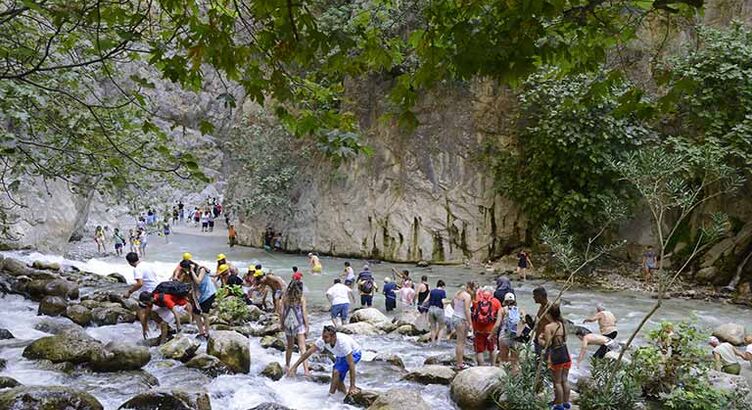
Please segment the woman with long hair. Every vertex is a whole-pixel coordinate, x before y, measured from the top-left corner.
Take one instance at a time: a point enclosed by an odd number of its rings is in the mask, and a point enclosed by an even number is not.
[[[297,339],[299,350],[301,356],[305,354],[306,350],[306,335],[309,330],[308,318],[305,298],[303,295],[303,284],[301,280],[292,280],[286,289],[282,301],[282,305],[281,309],[282,313],[281,319],[286,337],[285,366],[285,370],[289,369],[294,345]],[[309,375],[309,370],[307,361],[303,361],[304,374]]]
[[[464,361],[465,345],[467,337],[467,332],[471,318],[472,295],[477,287],[473,281],[468,281],[465,286],[458,290],[452,300],[453,313],[451,319],[451,327],[455,330],[456,338],[456,368],[461,370],[467,367]]]
[[[568,351],[566,343],[566,333],[565,324],[558,304],[553,304],[549,310],[548,315],[551,322],[544,327],[544,331],[541,337],[546,348],[546,358],[553,377],[554,391],[553,410],[560,410],[569,409],[571,406],[569,402],[570,390],[568,382],[568,374],[572,364],[571,358]]]

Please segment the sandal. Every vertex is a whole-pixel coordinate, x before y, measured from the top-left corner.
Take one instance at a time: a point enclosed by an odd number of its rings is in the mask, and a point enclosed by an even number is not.
[[[464,363],[460,366],[455,365],[453,368],[453,369],[457,371],[461,371],[469,368],[470,366],[465,363]]]

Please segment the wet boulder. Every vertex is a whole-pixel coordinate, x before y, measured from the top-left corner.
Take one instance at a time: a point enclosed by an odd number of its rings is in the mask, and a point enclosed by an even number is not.
[[[61,333],[67,330],[74,330],[83,331],[82,327],[67,318],[44,318],[34,325],[34,329],[39,331],[56,335]]]
[[[422,331],[415,326],[411,324],[403,324],[396,328],[393,332],[401,335],[410,336],[417,336],[426,333],[425,331]]]
[[[285,341],[280,338],[276,336],[264,336],[260,341],[261,347],[265,349],[273,348],[280,351],[286,351],[286,345]]]
[[[450,390],[450,396],[460,409],[485,409],[493,406],[492,393],[501,386],[503,377],[505,373],[501,368],[492,366],[481,366],[466,369],[458,373],[456,377],[452,380]]]
[[[356,392],[352,394],[348,394],[345,398],[344,403],[349,405],[358,407],[367,408],[370,406],[379,398],[380,394],[374,391],[360,389]]]
[[[113,325],[119,323],[131,323],[137,320],[134,312],[127,310],[118,304],[112,304],[115,306],[104,306],[95,308],[91,310],[92,318],[92,322],[100,326],[109,325]]]
[[[745,330],[744,326],[737,324],[733,323],[729,323],[717,327],[713,332],[713,336],[717,337],[719,340],[730,343],[734,345],[740,345],[744,343]]]
[[[86,334],[82,331],[77,329],[70,329],[53,336],[43,337],[35,341],[25,348],[23,352],[23,358],[40,360],[41,359],[48,360],[54,363],[67,362],[78,364],[87,362],[91,360],[92,355],[100,351],[102,347],[101,343]]]
[[[411,390],[398,388],[394,388],[380,394],[376,400],[368,408],[368,410],[431,410],[431,408],[425,401],[417,390]]]
[[[424,365],[433,365],[456,366],[456,356],[452,353],[446,353],[440,355],[430,356],[424,360]],[[464,358],[464,362],[470,365],[475,365],[475,358],[465,354]]]
[[[59,316],[66,312],[67,307],[67,302],[64,298],[57,296],[45,296],[40,303],[38,309],[38,315]]]
[[[294,410],[290,408],[276,403],[270,402],[265,402],[249,409],[247,410]]]
[[[28,266],[24,263],[16,259],[10,258],[4,258],[0,263],[1,270],[12,276],[20,276],[24,275],[28,276],[30,270]]]
[[[202,353],[195,356],[186,363],[186,367],[196,369],[209,376],[210,377],[216,377],[220,375],[232,373],[217,357]]]
[[[22,385],[18,381],[10,377],[0,376],[0,389],[3,389],[16,387]]]
[[[436,384],[449,385],[455,377],[456,373],[453,369],[447,366],[437,365],[427,365],[412,371],[405,376],[404,377],[405,380],[414,381],[423,384]]]
[[[406,368],[403,361],[398,355],[393,354],[389,355],[389,354],[380,353],[374,357],[373,361],[378,362],[386,362],[402,369]]]
[[[260,337],[277,335],[278,333],[282,332],[282,326],[278,323],[273,323],[263,327],[250,327],[249,330],[250,335],[256,337]]]
[[[182,333],[176,336],[171,340],[162,345],[159,350],[163,357],[184,362],[189,360],[193,357],[200,346],[200,342]]]
[[[8,330],[3,328],[1,329],[0,330],[0,340],[12,339],[14,338],[13,334]]]
[[[46,283],[44,286],[44,295],[57,296],[70,299],[78,299],[79,295],[79,289],[77,284],[73,282],[67,280],[61,279],[56,279]]]
[[[56,271],[56,272],[61,270],[61,264],[56,262],[50,262],[38,260],[32,263],[32,267],[35,269],[44,270]]]
[[[61,386],[19,386],[0,393],[0,408],[5,409],[27,410],[46,409],[89,410],[102,410],[103,407],[99,401],[88,393],[67,387]]]
[[[69,318],[75,323],[81,326],[87,326],[91,323],[92,319],[92,315],[91,310],[82,305],[71,305],[67,307],[63,316]]]
[[[138,394],[127,401],[120,406],[118,410],[124,410],[128,409],[137,410],[162,410],[166,409],[175,410],[211,410],[211,404],[208,394],[204,392],[190,392],[174,389],[172,390],[152,390]]]
[[[355,334],[369,336],[380,335],[385,333],[373,324],[366,322],[357,322],[355,323],[351,323],[340,326],[337,331],[347,334]]]
[[[250,369],[250,354],[249,339],[241,334],[233,331],[215,331],[210,334],[207,345],[207,353],[218,358],[224,364],[234,373],[248,373]]]
[[[359,309],[352,313],[352,315],[350,319],[350,323],[365,322],[369,323],[376,326],[392,322],[389,318],[376,308],[366,308],[362,309]]]
[[[283,377],[284,373],[282,366],[277,362],[271,362],[262,370],[261,375],[270,379],[274,381],[278,381]]]
[[[147,347],[121,342],[110,342],[101,349],[95,350],[91,358],[90,366],[94,371],[101,372],[112,372],[134,370],[140,369],[148,363],[151,359],[151,355]]]
[[[123,284],[127,283],[127,282],[126,278],[122,275],[118,273],[114,272],[107,275],[106,277],[109,278],[118,283],[123,283]]]

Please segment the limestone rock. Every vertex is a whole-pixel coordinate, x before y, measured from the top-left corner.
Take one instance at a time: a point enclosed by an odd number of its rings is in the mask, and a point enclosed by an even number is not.
[[[14,338],[13,334],[8,330],[3,328],[1,329],[0,330],[0,340],[12,339]]]
[[[127,401],[120,406],[118,410],[124,410],[128,409],[137,410],[211,410],[211,404],[208,394],[204,392],[189,392],[176,389],[171,390],[152,390],[138,394]]]
[[[77,284],[63,279],[56,279],[46,283],[44,287],[44,295],[59,296],[64,298],[73,299],[78,299],[79,295],[79,289]]]
[[[54,262],[48,262],[37,260],[32,263],[32,267],[36,269],[44,270],[59,271],[61,270],[61,266],[60,263]]]
[[[264,313],[258,306],[252,305],[248,305],[249,316],[250,320],[254,321],[258,321]]]
[[[92,317],[92,321],[99,326],[108,325],[113,325],[119,323],[131,323],[136,321],[136,315],[131,311],[127,310],[118,304],[114,306],[98,307],[91,310]]]
[[[38,315],[59,316],[66,312],[67,307],[67,303],[65,299],[61,297],[57,296],[45,296],[43,300],[40,303],[38,309]]]
[[[91,310],[82,305],[69,305],[63,315],[64,316],[70,319],[75,323],[81,326],[87,326],[91,323],[92,317]]]
[[[355,323],[351,323],[340,326],[337,330],[343,333],[348,334],[354,334],[370,336],[383,334],[384,332],[380,329],[372,324],[367,322],[357,322]]]
[[[283,340],[278,337],[274,336],[264,336],[260,341],[261,347],[266,349],[273,348],[280,351],[286,351],[286,344]]]
[[[2,376],[0,376],[0,389],[11,388],[16,387],[22,385],[18,381],[10,377]]]
[[[279,363],[275,362],[271,362],[262,370],[261,375],[275,381],[280,380],[284,376],[284,372],[282,367]]]
[[[447,366],[437,365],[427,365],[410,372],[403,379],[413,381],[423,384],[438,384],[449,385],[455,377],[456,373],[453,369]]]
[[[713,335],[722,341],[728,342],[734,345],[740,345],[744,343],[745,330],[744,326],[738,324],[732,323],[728,323],[718,327],[713,331]]]
[[[160,353],[166,358],[185,362],[192,358],[200,346],[200,342],[184,334],[179,334],[169,341],[162,345],[159,349]]]
[[[250,410],[294,410],[284,406],[276,403],[270,402],[264,402],[254,407],[249,409]]]
[[[353,312],[350,318],[350,323],[365,322],[378,326],[384,323],[389,323],[391,320],[379,310],[375,308],[366,308],[362,309],[359,309]]]
[[[67,330],[74,330],[83,331],[82,327],[67,318],[46,318],[41,320],[41,321],[34,325],[34,329],[43,332],[53,334],[59,334]]]
[[[115,273],[111,273],[106,276],[107,277],[119,283],[127,283],[127,282],[126,278],[122,275],[118,273],[114,272]]]
[[[85,392],[62,386],[20,386],[4,391],[0,393],[0,408],[5,409],[23,410],[50,409],[81,410],[102,410],[103,406],[99,403],[97,399]]]
[[[11,276],[15,276],[28,275],[29,267],[23,262],[13,258],[5,258],[0,266],[2,266],[2,270],[11,275]]]
[[[136,370],[140,369],[150,361],[151,355],[147,347],[121,342],[109,342],[103,349],[97,350],[93,353],[90,365],[93,370],[99,372],[111,372],[132,370]]]
[[[229,369],[216,357],[203,353],[202,353],[195,356],[186,363],[186,367],[198,369],[205,374],[211,377],[216,377],[219,375],[231,373]]]
[[[250,328],[250,335],[256,337],[260,337],[276,335],[282,331],[282,326],[278,323],[273,323],[262,328],[254,327]]]
[[[446,353],[446,354],[431,356],[424,360],[424,365],[435,365],[452,366],[456,365],[455,355],[452,353]],[[469,365],[475,365],[475,358],[467,355],[466,354],[463,361]]]
[[[368,408],[370,406],[379,398],[380,394],[377,392],[362,389],[357,392],[351,395],[349,394],[345,397],[344,402],[346,404],[358,407]]]
[[[232,371],[236,373],[248,373],[250,369],[250,351],[248,338],[234,331],[213,331],[210,335],[207,345],[207,353],[216,357]]]
[[[422,260],[416,263],[417,268],[418,267],[424,267],[424,268],[429,266],[431,265],[427,262],[428,261]]]
[[[489,366],[481,366],[466,369],[458,373],[451,383],[450,396],[460,409],[485,409],[489,407],[493,404],[491,394],[501,385],[504,372],[501,368]]]
[[[418,328],[411,324],[405,324],[398,327],[394,330],[394,333],[407,336],[416,336],[424,334],[425,332],[418,329]]]
[[[385,362],[389,363],[397,367],[404,369],[405,367],[403,360],[397,355],[393,354],[390,355],[381,353],[374,357],[373,361],[379,362],[377,361]]]
[[[368,410],[431,410],[431,408],[423,399],[418,391],[398,388],[394,389],[391,389],[379,395],[379,396],[368,408]]]
[[[30,359],[44,359],[49,360],[54,363],[69,362],[76,364],[87,362],[91,359],[92,355],[102,349],[101,343],[87,335],[82,331],[74,329],[70,329],[53,336],[43,337],[35,341],[25,348],[23,352],[23,357]]]

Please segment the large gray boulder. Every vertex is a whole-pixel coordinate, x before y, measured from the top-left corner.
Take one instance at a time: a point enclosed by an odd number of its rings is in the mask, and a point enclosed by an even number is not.
[[[66,312],[62,315],[70,319],[75,323],[81,326],[87,326],[91,323],[92,317],[91,310],[82,305],[71,305],[66,308]]]
[[[261,375],[270,379],[274,381],[278,381],[283,377],[284,373],[282,366],[277,362],[271,362],[262,370]]]
[[[232,373],[218,358],[204,353],[200,353],[188,361],[185,365],[189,368],[194,368],[211,377],[216,377],[220,375]]]
[[[270,402],[265,402],[260,404],[249,409],[247,410],[294,410],[287,407],[276,403]]]
[[[458,373],[451,383],[450,396],[460,409],[485,409],[493,405],[493,401],[491,395],[501,385],[504,372],[501,368],[489,366],[481,366],[467,369]]]
[[[353,312],[350,318],[350,323],[362,322],[366,322],[376,326],[380,326],[386,323],[390,323],[391,321],[389,318],[376,308],[363,308],[365,309],[360,309]]]
[[[22,385],[18,381],[10,377],[2,376],[0,376],[0,389],[11,388],[16,387]]]
[[[265,349],[273,348],[280,351],[286,351],[286,345],[285,341],[280,338],[276,336],[264,336],[260,341],[261,347]]]
[[[343,333],[348,334],[353,334],[369,336],[380,335],[384,333],[380,328],[368,322],[358,322],[354,323],[349,323],[341,326],[336,330]]]
[[[389,354],[381,353],[376,355],[373,359],[373,361],[378,362],[385,362],[393,365],[402,369],[406,368],[403,361],[399,356],[394,354]]]
[[[54,363],[67,362],[76,364],[83,363],[90,361],[93,354],[99,352],[102,348],[101,343],[79,330],[75,329],[70,329],[53,336],[43,337],[35,341],[25,348],[23,352],[23,357],[30,359],[43,359],[48,360]]]
[[[101,372],[110,372],[134,370],[140,369],[148,363],[151,359],[151,355],[147,347],[121,342],[109,342],[103,349],[95,350],[91,359],[90,366],[94,371]]]
[[[103,407],[99,401],[88,393],[67,387],[59,386],[21,386],[4,391],[0,393],[0,409],[19,410],[55,410],[59,409],[72,410],[102,410]]]
[[[208,394],[204,392],[189,392],[176,389],[171,390],[152,390],[136,395],[121,405],[118,410],[124,410],[128,409],[139,410],[211,410],[211,404]]]
[[[64,298],[73,299],[78,299],[79,295],[79,289],[77,284],[73,282],[62,279],[56,279],[46,283],[44,286],[44,295],[53,296],[59,296]]]
[[[121,323],[131,323],[136,321],[136,314],[133,312],[126,309],[119,305],[111,306],[98,307],[91,310],[92,317],[92,321],[99,326],[110,325]]]
[[[13,339],[14,337],[12,333],[8,330],[3,328],[0,328],[0,340]]]
[[[163,357],[184,362],[191,359],[200,346],[200,342],[184,334],[179,334],[171,340],[162,345],[159,350]]]
[[[10,258],[5,258],[0,265],[2,267],[1,271],[2,270],[12,276],[16,276],[27,275],[28,277],[29,267],[24,263],[16,259]]]
[[[34,329],[39,331],[56,335],[68,330],[75,330],[83,332],[83,328],[67,318],[44,318],[34,325]]]
[[[45,296],[40,303],[38,309],[38,315],[59,316],[66,312],[67,307],[67,302],[64,298],[57,296]]]
[[[417,382],[423,384],[438,384],[449,385],[455,377],[456,373],[451,367],[439,365],[427,365],[411,371],[403,379]]]
[[[717,337],[719,340],[724,341],[730,343],[734,345],[740,345],[744,343],[745,330],[744,326],[737,324],[733,323],[729,323],[720,326],[716,328],[713,332],[713,336]]]
[[[378,398],[368,407],[368,410],[431,410],[431,408],[423,399],[417,390],[410,390],[397,388],[395,389],[391,389],[383,393],[379,394]]]
[[[234,373],[248,373],[250,370],[250,351],[248,338],[237,332],[233,331],[215,331],[210,334],[207,345],[207,353],[218,358],[224,364]]]

